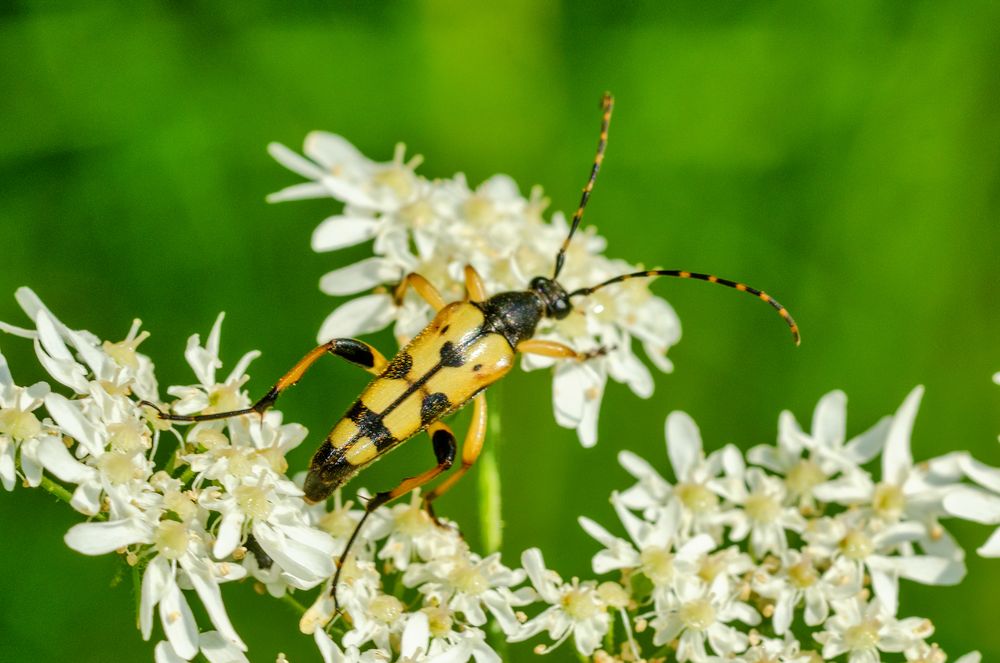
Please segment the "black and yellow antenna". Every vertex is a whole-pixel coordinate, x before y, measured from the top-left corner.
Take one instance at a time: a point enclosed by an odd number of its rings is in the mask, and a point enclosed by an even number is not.
[[[608,130],[614,105],[614,97],[607,91],[603,96],[602,103],[603,114],[599,140],[597,150],[589,178],[583,189],[580,203],[572,218],[570,230],[556,256],[554,273],[551,280],[557,280],[565,260],[565,255],[572,237],[580,224],[587,204],[603,160],[607,142]]]
[[[701,280],[746,292],[766,302],[776,309],[789,327],[796,345],[800,345],[801,339],[798,326],[786,308],[771,296],[764,292],[743,283],[721,278],[713,275],[680,270],[645,270],[615,277],[594,286],[581,288],[569,293],[568,298],[580,295],[589,295],[597,290],[613,284],[636,278],[658,277],[662,276]]]

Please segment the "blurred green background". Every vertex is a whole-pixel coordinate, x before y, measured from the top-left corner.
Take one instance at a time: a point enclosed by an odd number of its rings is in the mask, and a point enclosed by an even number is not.
[[[263,196],[299,180],[267,157],[264,147],[272,139],[296,148],[312,128],[341,132],[373,158],[388,159],[397,140],[427,157],[421,174],[444,177],[463,170],[474,184],[499,171],[523,185],[543,184],[556,209],[572,211],[594,151],[600,93],[611,89],[618,101],[607,160],[587,217],[609,241],[609,255],[649,265],[714,272],[766,288],[787,305],[802,325],[804,344],[796,350],[772,310],[722,289],[674,281],[653,286],[676,306],[686,333],[671,355],[677,367],[645,402],[617,384],[607,390],[596,449],[586,450],[552,419],[548,375],[515,373],[491,401],[505,417],[501,457],[508,563],[532,545],[566,576],[587,576],[596,545],[574,522],[584,513],[619,531],[606,498],[631,483],[614,458],[627,447],[667,470],[662,429],[667,412],[684,408],[700,423],[708,448],[774,442],[778,412],[788,407],[807,425],[817,399],[835,387],[849,394],[849,433],[857,433],[896,408],[915,383],[928,386],[913,438],[916,459],[963,448],[1000,465],[1000,390],[989,378],[1000,367],[998,262],[1000,195],[1000,4],[935,2],[549,3],[526,1],[506,3],[233,3],[5,2],[0,10],[0,222],[4,258],[0,278],[0,320],[24,322],[12,291],[28,284],[68,323],[117,341],[137,316],[154,335],[141,347],[157,362],[161,385],[194,381],[181,356],[188,334],[208,331],[218,310],[227,311],[222,348],[230,364],[250,348],[265,352],[250,370],[257,395],[312,345],[320,323],[335,303],[316,289],[321,273],[364,257],[367,247],[320,256],[309,252],[310,232],[335,207],[330,200],[268,206]],[[79,517],[42,492],[0,494],[0,660],[151,660],[151,649],[134,628],[129,584],[110,587],[118,562],[71,553],[60,537]],[[936,638],[953,656],[978,646],[988,661],[1000,656],[996,603],[1000,564],[969,555],[970,577],[958,588],[902,587],[907,613],[929,616],[938,627]],[[295,662],[318,660],[311,639],[297,634],[295,614],[244,586],[226,588],[229,609],[255,660],[270,661],[282,650]],[[304,469],[313,446],[364,384],[364,374],[332,361],[321,365],[280,405],[314,432],[290,462]],[[380,489],[431,460],[427,445],[416,441],[354,483]],[[475,479],[464,481],[440,503],[476,542]],[[2,336],[0,343],[21,385],[43,378],[27,341]],[[954,528],[971,552],[990,532],[970,526]],[[530,643],[511,650],[515,659],[531,659]],[[389,353],[393,342],[384,334],[374,341]],[[573,658],[567,645],[552,660]]]

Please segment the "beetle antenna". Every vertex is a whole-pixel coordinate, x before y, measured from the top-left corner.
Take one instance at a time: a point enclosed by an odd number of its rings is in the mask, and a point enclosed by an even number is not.
[[[565,259],[565,254],[570,242],[582,219],[585,208],[587,204],[603,160],[607,142],[608,131],[614,104],[613,96],[609,92],[605,92],[602,101],[603,114],[599,141],[595,158],[592,167],[589,179],[583,189],[581,198],[578,208],[573,216],[569,233],[558,252],[556,256],[554,273],[552,279],[556,280],[562,269]]]
[[[688,279],[696,279],[706,281],[731,288],[751,294],[766,302],[776,309],[789,327],[796,345],[800,345],[801,339],[798,326],[791,315],[783,305],[766,293],[740,282],[733,281],[708,274],[677,270],[648,270],[617,276],[597,285],[576,290],[568,294],[568,298],[580,295],[588,295],[606,286],[636,278],[667,276]]]

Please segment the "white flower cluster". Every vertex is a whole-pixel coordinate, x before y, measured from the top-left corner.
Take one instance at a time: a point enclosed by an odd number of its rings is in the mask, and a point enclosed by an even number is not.
[[[412,293],[397,307],[389,290],[409,272],[418,272],[439,288],[447,302],[463,298],[463,269],[469,263],[481,274],[489,294],[526,289],[532,276],[551,276],[555,257],[570,228],[562,214],[554,213],[550,224],[541,217],[548,203],[538,186],[524,199],[511,177],[497,174],[473,190],[461,173],[447,180],[430,180],[414,173],[423,158],[416,156],[405,162],[403,145],[398,145],[393,161],[381,163],[370,160],[341,136],[315,131],[305,138],[305,159],[279,143],[268,147],[278,162],[309,180],[269,196],[270,202],[329,197],[344,203],[343,213],[326,218],[313,232],[312,247],[317,252],[337,250],[373,239],[374,256],[322,276],[320,290],[331,295],[354,295],[375,290],[345,303],[331,313],[319,330],[319,341],[377,331],[395,321],[395,334],[401,345],[425,326],[432,315],[429,306]],[[666,373],[673,369],[664,353],[680,339],[680,322],[668,302],[649,293],[647,280],[638,278],[575,301],[574,313],[562,320],[544,319],[535,337],[563,342],[583,352],[603,346],[613,350],[587,362],[562,362],[555,367],[553,394],[554,415],[560,426],[575,428],[584,446],[595,444],[599,406],[608,377],[628,385],[635,394],[646,399],[653,392],[652,374],[632,350],[636,338],[653,364]],[[572,240],[559,281],[568,291],[593,285],[640,267],[601,256],[606,242],[587,227]],[[521,366],[527,370],[553,366],[552,360],[524,354]]]
[[[179,433],[139,400],[160,403],[152,362],[136,348],[147,336],[136,321],[124,340],[113,344],[64,325],[30,290],[20,289],[16,297],[35,325],[27,329],[0,323],[2,330],[32,339],[38,358],[65,396],[43,384],[18,387],[0,354],[0,478],[8,491],[20,481],[58,494],[89,520],[70,528],[64,539],[72,549],[90,555],[117,553],[132,569],[139,591],[139,628],[148,640],[158,620],[164,639],[155,648],[156,661],[175,663],[201,655],[212,663],[246,661],[245,646],[227,616],[221,584],[253,578],[272,595],[296,604],[295,593],[319,588],[310,608],[302,608],[301,631],[312,634],[326,663],[353,661],[497,662],[506,646],[547,633],[552,643],[535,647],[542,654],[572,638],[577,652],[598,661],[720,661],[808,663],[844,657],[851,663],[877,662],[887,652],[914,663],[943,663],[948,657],[929,640],[934,628],[928,619],[899,616],[899,579],[934,585],[955,584],[964,574],[963,551],[940,522],[951,515],[996,525],[1000,500],[1000,472],[958,452],[914,464],[908,441],[923,390],[915,389],[895,414],[856,438],[846,440],[845,395],[834,391],[820,401],[808,433],[787,412],[780,415],[777,445],[756,447],[743,456],[733,445],[705,455],[697,426],[679,411],[667,417],[667,451],[675,478],[671,483],[639,456],[622,451],[620,462],[638,482],[610,499],[628,538],[621,538],[587,517],[579,522],[603,546],[592,561],[596,575],[617,574],[605,581],[565,579],[547,567],[537,548],[523,552],[521,569],[506,568],[497,555],[477,556],[453,528],[434,523],[418,499],[377,509],[344,566],[337,592],[343,615],[334,620],[330,582],[338,559],[363,512],[336,494],[327,504],[307,505],[286,472],[285,454],[306,437],[302,426],[283,423],[278,412],[198,423]],[[220,316],[204,344],[193,335],[185,354],[198,383],[167,388],[175,413],[212,413],[248,406],[245,370],[257,353],[246,354],[224,380],[218,380]],[[192,591],[204,606],[212,630],[201,630],[187,601]],[[997,534],[979,552],[997,556]],[[973,652],[956,660],[974,663],[981,657]],[[880,459],[877,479],[865,468]]]

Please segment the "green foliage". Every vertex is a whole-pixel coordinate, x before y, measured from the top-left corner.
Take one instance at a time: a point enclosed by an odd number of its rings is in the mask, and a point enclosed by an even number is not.
[[[658,378],[655,396],[642,402],[620,385],[608,387],[596,449],[585,450],[552,419],[548,379],[543,374],[513,374],[498,403],[504,420],[501,464],[507,560],[534,545],[565,575],[587,575],[595,544],[575,524],[580,513],[613,523],[606,496],[631,482],[615,462],[617,450],[629,447],[666,471],[662,424],[669,410],[684,409],[700,423],[707,446],[770,442],[783,407],[807,421],[819,396],[835,387],[848,392],[851,434],[892,412],[915,383],[928,386],[913,438],[917,459],[964,448],[996,466],[1000,391],[989,379],[1000,366],[997,248],[1000,243],[999,7],[995,3],[800,2],[561,4],[523,1],[493,5],[430,0],[420,3],[310,3],[290,9],[283,3],[14,3],[0,14],[0,225],[5,251],[0,280],[0,320],[20,323],[12,291],[28,284],[68,323],[116,340],[137,316],[154,335],[141,348],[156,360],[162,384],[192,381],[181,357],[187,335],[208,330],[218,310],[227,311],[222,348],[232,362],[251,347],[265,351],[250,371],[257,396],[313,344],[320,323],[334,303],[315,288],[319,275],[364,253],[317,255],[308,250],[310,232],[334,207],[329,200],[268,207],[263,196],[297,180],[263,151],[272,139],[297,147],[311,128],[340,132],[374,158],[388,158],[399,139],[426,156],[425,175],[444,176],[463,170],[473,183],[503,171],[523,185],[544,184],[555,209],[572,210],[594,151],[600,94],[607,88],[618,97],[607,160],[585,220],[609,239],[609,254],[653,266],[715,272],[765,288],[788,306],[804,330],[798,351],[773,311],[730,292],[684,281],[656,284],[680,314],[686,336],[671,354],[677,372]],[[60,536],[79,517],[41,492],[0,495],[4,599],[0,604],[0,660],[152,660],[134,625],[129,582],[110,589],[118,559],[81,557],[64,546]],[[988,661],[1000,655],[1000,634],[994,626],[999,567],[971,556],[969,581],[957,588],[925,588],[903,583],[903,606],[936,622],[940,643],[954,655],[978,646]],[[295,662],[318,659],[310,639],[296,634],[296,615],[244,587],[225,587],[231,614],[257,661],[283,651]],[[289,419],[305,422],[313,435],[289,461],[304,469],[312,447],[360,389],[365,377],[333,362],[318,369],[281,403]],[[418,439],[351,485],[380,489],[433,459],[428,445]],[[476,543],[476,479],[464,481],[438,504]],[[0,345],[21,385],[43,378],[28,342],[3,336]],[[970,551],[986,537],[983,528],[961,528]],[[393,341],[384,334],[374,340],[388,355]],[[530,646],[518,646],[511,655],[530,659]]]

